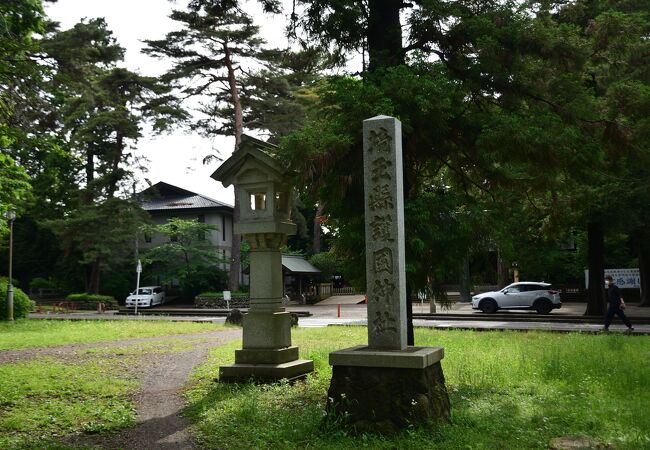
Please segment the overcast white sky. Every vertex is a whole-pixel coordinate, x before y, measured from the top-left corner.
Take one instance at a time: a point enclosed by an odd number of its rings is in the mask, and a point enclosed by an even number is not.
[[[168,17],[173,8],[180,9],[186,7],[186,0],[171,2],[167,0],[59,0],[53,4],[46,4],[46,12],[51,19],[60,22],[62,29],[68,29],[83,18],[103,17],[119,42],[126,50],[124,66],[145,75],[157,75],[165,71],[167,66],[166,62],[154,59],[140,53],[143,46],[141,41],[145,39],[159,39],[178,26]],[[154,183],[162,181],[197,192],[229,204],[234,204],[232,188],[226,189],[218,182],[211,179],[210,174],[219,166],[218,161],[207,165],[202,165],[202,158],[216,149],[224,160],[232,151],[234,139],[219,137],[212,140],[206,139],[194,134],[188,134],[180,131],[170,135],[151,136],[145,131],[145,136],[137,143],[136,156],[145,157],[149,160],[148,173],[138,173],[139,189],[146,187],[145,178]],[[286,40],[283,34],[285,23],[283,17],[255,14],[257,23],[261,28],[261,35],[275,46],[281,46]]]

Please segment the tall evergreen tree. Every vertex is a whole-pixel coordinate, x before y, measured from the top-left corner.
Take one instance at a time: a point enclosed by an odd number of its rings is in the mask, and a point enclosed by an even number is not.
[[[530,9],[514,3],[457,1],[443,4],[432,2],[325,2],[305,0],[306,15],[300,20],[305,29],[341,51],[353,51],[364,45],[368,47],[369,69],[362,81],[340,80],[323,89],[319,111],[314,112],[314,121],[288,141],[286,147],[299,172],[310,178],[310,187],[320,190],[329,214],[346,220],[340,231],[339,248],[359,241],[363,222],[353,220],[349,205],[360,205],[361,177],[351,161],[360,162],[361,148],[360,123],[363,119],[376,114],[397,115],[403,122],[404,139],[405,205],[420,204],[428,186],[440,186],[440,173],[446,173],[454,187],[465,193],[470,204],[485,196],[492,204],[484,209],[503,210],[502,202],[528,202],[531,197],[540,198],[550,221],[558,217],[557,193],[567,181],[584,173],[599,156],[598,131],[588,127],[600,118],[590,88],[582,82],[590,49],[577,27],[556,22],[543,6],[534,17]],[[413,272],[418,252],[407,237],[407,279],[413,289],[425,288],[425,270]],[[407,236],[416,236],[418,215],[415,208],[406,218]],[[386,34],[395,38],[380,42],[374,38],[372,28],[381,23]],[[401,32],[399,9],[406,14],[406,39],[396,39]],[[346,183],[335,181],[340,176]],[[361,255],[361,247],[354,254]]]
[[[248,15],[239,9],[236,1],[224,2],[204,0],[195,0],[188,3],[187,10],[173,10],[171,18],[183,25],[180,30],[168,33],[163,40],[148,40],[144,52],[152,56],[172,60],[173,66],[161,79],[174,84],[184,98],[195,97],[197,101],[207,98],[207,106],[198,109],[204,116],[195,122],[192,128],[208,135],[221,134],[234,136],[235,143],[234,152],[238,150],[245,127],[243,107],[241,97],[243,71],[260,63],[263,54],[261,45],[265,42],[258,36],[259,29]],[[238,290],[241,265],[241,236],[233,233],[230,259],[229,288],[234,291]],[[240,211],[239,196],[235,192],[234,221],[238,220]],[[266,2],[268,7],[272,9],[274,2]]]
[[[53,221],[53,227],[61,237],[67,253],[76,257],[86,266],[86,291],[98,293],[101,272],[122,260],[142,219],[133,205],[119,197],[119,191],[131,176],[129,168],[133,157],[128,148],[140,137],[143,123],[149,121],[155,130],[161,130],[183,118],[183,113],[176,105],[176,100],[168,94],[169,88],[159,83],[157,79],[142,76],[116,66],[125,51],[116,43],[103,18],[80,22],[69,30],[61,31],[53,30],[43,42],[43,47],[56,66],[56,74],[53,78],[54,100],[58,102],[59,112],[56,119],[60,125],[60,137],[81,162],[82,173],[78,175],[83,184],[73,210],[63,218]],[[98,224],[112,224],[111,230]]]

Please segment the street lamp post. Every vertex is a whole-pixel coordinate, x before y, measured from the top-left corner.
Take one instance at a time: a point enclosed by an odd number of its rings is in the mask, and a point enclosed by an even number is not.
[[[8,220],[9,224],[10,231],[9,246],[9,276],[7,290],[7,321],[14,321],[13,311],[14,307],[13,299],[14,301],[13,290],[13,224],[16,217],[16,214],[14,210],[10,210],[4,213],[4,218]]]

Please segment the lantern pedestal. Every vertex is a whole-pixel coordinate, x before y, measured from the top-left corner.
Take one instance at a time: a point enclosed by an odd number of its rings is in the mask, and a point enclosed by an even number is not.
[[[243,348],[235,351],[235,365],[220,366],[219,380],[226,382],[245,382],[252,378],[256,381],[275,381],[285,378],[291,380],[304,377],[313,370],[313,361],[299,359],[299,350],[297,346],[291,346],[290,323],[290,312],[259,312],[251,311],[243,317]]]
[[[291,186],[287,184],[285,170],[268,152],[273,146],[245,135],[238,150],[212,176],[226,186],[233,184],[241,206],[239,222],[235,224],[235,232],[241,235],[250,246],[250,290],[251,306],[249,312],[243,318],[243,348],[235,351],[235,364],[219,367],[219,380],[227,382],[244,382],[251,379],[264,382],[286,379],[298,379],[313,371],[313,361],[299,359],[298,347],[291,345],[291,315],[282,307],[283,289],[283,274],[280,248],[286,243],[287,235],[295,234],[296,226],[290,219],[293,194]]]

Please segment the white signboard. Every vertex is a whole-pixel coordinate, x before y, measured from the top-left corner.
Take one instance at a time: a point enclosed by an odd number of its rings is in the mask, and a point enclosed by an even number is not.
[[[620,288],[631,289],[640,289],[640,272],[638,268],[628,268],[626,269],[605,269],[603,278],[608,275],[612,276],[615,284]],[[585,269],[585,275],[586,287],[588,288],[589,271]]]
[[[223,296],[224,300],[228,300],[227,301],[231,300],[231,291],[223,291]]]

